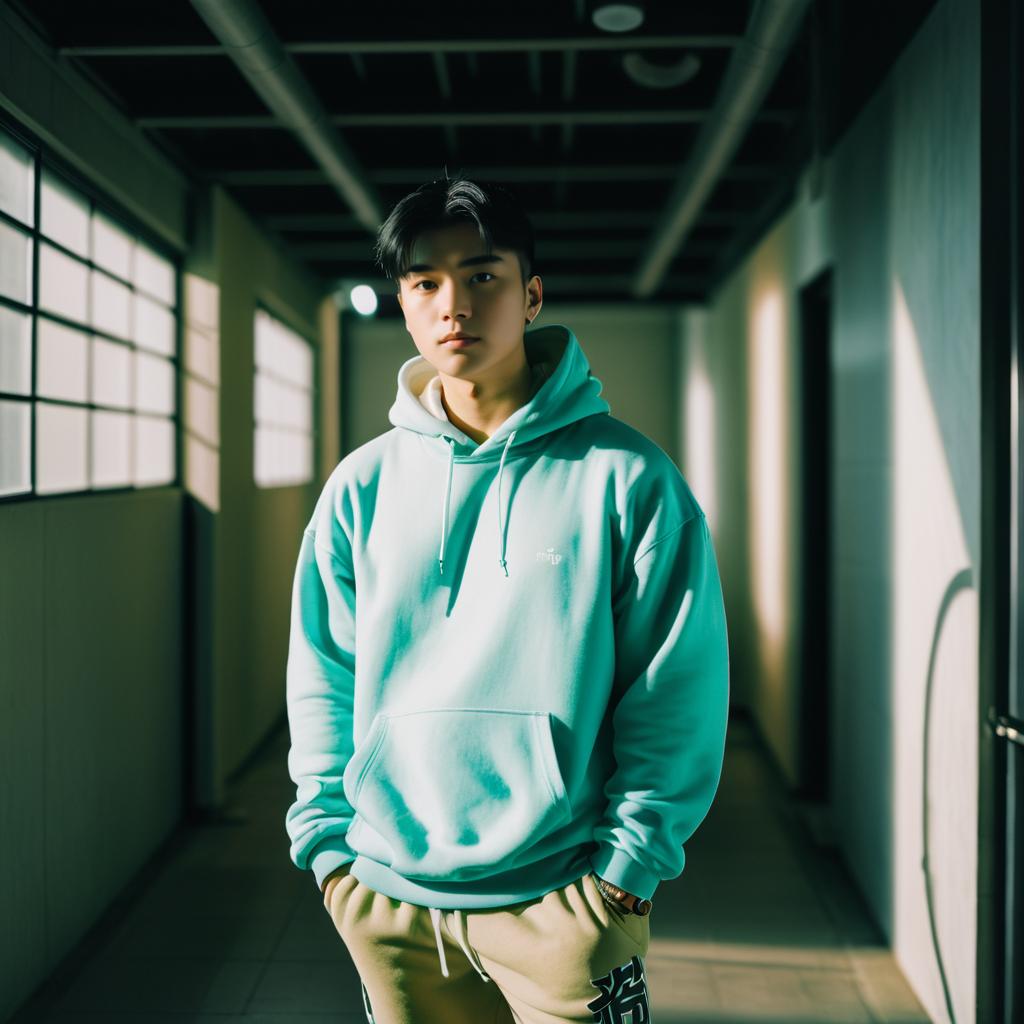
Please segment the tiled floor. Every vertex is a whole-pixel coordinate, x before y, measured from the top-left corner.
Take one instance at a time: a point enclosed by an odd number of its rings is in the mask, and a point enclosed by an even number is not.
[[[205,826],[189,832],[156,872],[151,884],[85,949],[76,950],[55,977],[11,1023],[84,1021],[148,1024],[224,1021],[365,1024],[357,975],[319,897],[310,874],[296,870],[288,859],[282,815],[295,793],[285,769],[288,737],[282,733],[231,791],[231,804],[249,815],[238,822]],[[835,1024],[839,1022],[928,1022],[924,1013],[866,915],[863,905],[837,860],[812,842],[745,720],[731,723],[723,782],[713,809],[687,848],[687,866],[680,878],[659,887],[646,966],[653,1024],[753,1022],[760,1024]]]

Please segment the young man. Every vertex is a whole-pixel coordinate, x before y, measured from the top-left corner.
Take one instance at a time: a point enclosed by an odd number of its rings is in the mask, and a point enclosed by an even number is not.
[[[705,516],[674,462],[650,439],[613,417],[575,335],[560,323],[524,331],[542,308],[542,280],[532,272],[533,238],[529,221],[511,194],[498,186],[445,178],[422,186],[397,205],[379,231],[377,261],[398,286],[405,324],[420,354],[401,365],[390,430],[347,455],[330,475],[302,537],[294,585],[286,686],[292,745],[287,764],[298,795],[285,817],[293,862],[312,873],[362,980],[366,1017],[374,1024],[587,1021],[649,1020],[643,962],[650,940],[648,917],[657,885],[684,869],[684,844],[707,814],[717,789],[724,754],[729,688],[726,622],[717,565]]]

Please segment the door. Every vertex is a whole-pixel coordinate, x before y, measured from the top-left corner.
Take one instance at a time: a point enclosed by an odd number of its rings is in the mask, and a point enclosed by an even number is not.
[[[985,0],[982,5],[981,100],[981,189],[982,555],[979,575],[980,621],[980,713],[982,725],[979,768],[977,1020],[1009,1024],[1024,1020],[1024,667],[1024,460],[1024,376],[1021,331],[1024,301],[1021,279],[1024,238],[1024,190],[1021,186],[1023,125],[1020,63],[1024,53],[1024,20],[1019,3]]]

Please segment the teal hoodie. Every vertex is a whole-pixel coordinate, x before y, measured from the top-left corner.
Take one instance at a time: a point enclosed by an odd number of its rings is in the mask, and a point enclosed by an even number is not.
[[[351,874],[375,891],[435,910],[492,908],[531,899],[593,872],[639,897],[652,898],[659,883],[682,873],[685,843],[709,811],[719,782],[726,734],[729,688],[726,621],[718,569],[706,518],[673,460],[645,435],[613,417],[577,339],[567,327],[555,323],[526,333],[524,346],[536,380],[533,396],[479,445],[447,419],[438,398],[436,372],[420,355],[402,364],[388,431],[349,453],[331,472],[302,537],[294,579],[287,673],[287,706],[291,736],[288,769],[298,791],[285,817],[292,861],[321,883],[330,872],[352,860]]]

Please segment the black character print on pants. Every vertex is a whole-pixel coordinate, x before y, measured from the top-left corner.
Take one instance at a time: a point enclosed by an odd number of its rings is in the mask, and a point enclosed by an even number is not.
[[[601,1024],[650,1024],[650,1015],[647,990],[642,960],[635,954],[626,964],[613,968],[607,975],[591,980],[592,984],[601,990],[601,995],[586,1005],[593,1011],[593,1019]]]
[[[375,1024],[375,1020],[372,1011],[367,990],[364,983],[361,982],[361,989],[363,1006],[368,1024]]]

